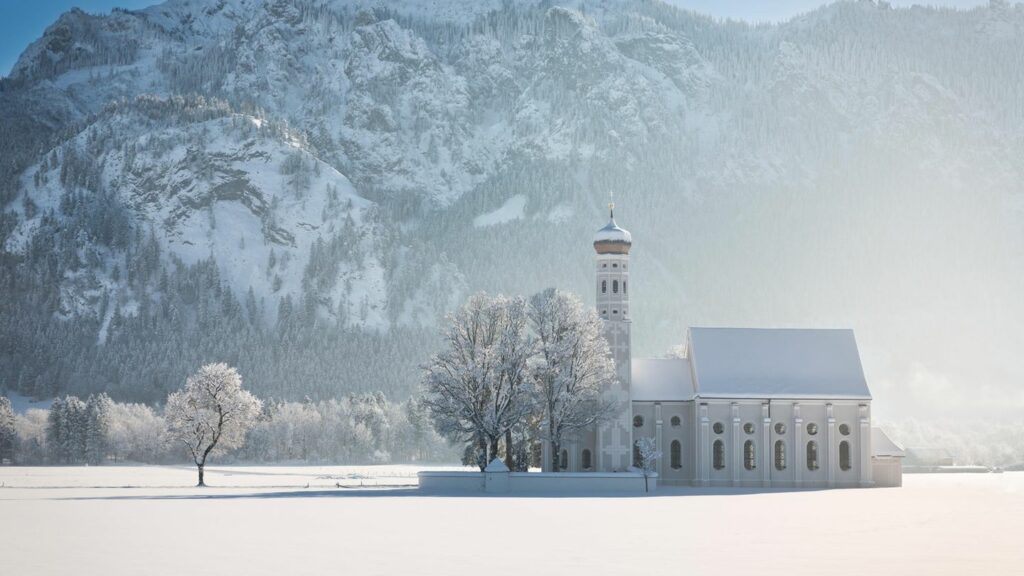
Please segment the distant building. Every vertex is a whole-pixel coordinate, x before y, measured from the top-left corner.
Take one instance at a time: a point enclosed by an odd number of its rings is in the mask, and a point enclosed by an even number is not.
[[[661,485],[866,487],[873,485],[871,399],[852,329],[820,329],[689,328],[682,359],[632,358],[630,303],[629,299],[631,234],[617,225],[611,209],[609,223],[594,235],[596,303],[618,371],[619,383],[605,395],[624,406],[618,418],[565,443],[559,461],[566,471],[621,471],[639,463],[635,442],[640,437],[653,437],[664,456],[657,465]],[[888,459],[886,473],[897,473]]]

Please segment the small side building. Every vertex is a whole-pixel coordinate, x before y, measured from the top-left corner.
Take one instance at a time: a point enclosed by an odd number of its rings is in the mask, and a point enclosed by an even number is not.
[[[902,483],[902,463],[906,454],[905,450],[887,436],[881,428],[873,427],[871,431],[872,461],[872,470],[875,487],[900,487]]]

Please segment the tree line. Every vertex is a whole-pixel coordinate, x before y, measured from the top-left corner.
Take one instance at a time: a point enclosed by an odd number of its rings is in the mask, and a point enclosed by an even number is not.
[[[451,462],[458,457],[433,430],[422,406],[414,400],[393,403],[380,393],[316,401],[291,402],[271,399],[262,402],[243,443],[224,452],[221,461],[236,463],[289,463],[370,464],[400,462]],[[99,465],[126,462],[168,464],[188,461],[189,454],[170,432],[167,419],[170,403],[155,408],[144,404],[115,402],[103,393],[83,400],[72,395],[56,399],[49,409],[31,409],[16,415],[8,398],[0,396],[0,463],[23,465]]]

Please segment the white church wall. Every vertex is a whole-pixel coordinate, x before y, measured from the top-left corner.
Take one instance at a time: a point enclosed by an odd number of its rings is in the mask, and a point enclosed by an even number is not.
[[[833,402],[833,417],[835,421],[835,430],[833,438],[833,452],[836,458],[834,471],[835,477],[835,486],[857,486],[861,475],[862,464],[860,460],[861,446],[865,442],[870,443],[870,437],[862,438],[859,423],[859,402]],[[843,470],[842,451],[842,442],[847,442],[849,446],[849,461],[844,463],[849,465],[848,470]]]
[[[731,420],[732,420],[731,403],[727,401],[707,401],[709,428],[706,455],[702,455],[709,480],[712,485],[730,485],[732,481],[733,468],[732,463],[732,447],[734,443]],[[716,442],[721,442],[717,453],[721,456],[716,460]]]
[[[732,479],[734,485],[743,486],[760,486],[764,484],[760,458],[763,450],[761,432],[763,426],[761,415],[761,400],[747,400],[735,401],[731,403],[731,430],[732,434],[731,455],[729,463],[732,467]],[[749,441],[753,449],[754,459],[748,468],[746,447]]]
[[[799,403],[802,420],[802,425],[800,430],[802,437],[798,447],[798,453],[801,469],[801,484],[809,486],[827,486],[828,470],[832,464],[829,460],[829,439],[827,435],[827,425],[826,408],[824,402],[811,402],[803,401]],[[812,442],[816,447],[817,459],[810,459]]]
[[[695,445],[692,441],[694,426],[693,426],[692,403],[674,402],[666,402],[661,404],[662,412],[662,449],[663,455],[660,463],[659,476],[662,484],[678,485],[689,484],[695,477],[693,450]],[[679,467],[674,467],[672,448],[673,442],[679,442]]]
[[[770,401],[769,406],[769,412],[771,420],[770,442],[771,448],[771,460],[770,481],[773,486],[782,486],[794,484],[796,476],[795,467],[795,434],[793,422],[793,406],[791,402]],[[783,448],[783,457],[780,462],[782,469],[777,465],[776,446],[781,440]]]

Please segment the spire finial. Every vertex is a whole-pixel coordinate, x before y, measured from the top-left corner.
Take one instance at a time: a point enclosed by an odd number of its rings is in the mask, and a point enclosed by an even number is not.
[[[612,219],[614,219],[614,202],[613,191],[609,190],[609,196],[610,200],[608,205],[609,209],[610,217]]]

